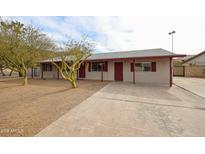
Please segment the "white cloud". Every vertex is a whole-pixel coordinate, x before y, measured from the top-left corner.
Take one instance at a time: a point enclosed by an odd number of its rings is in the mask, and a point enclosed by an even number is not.
[[[37,25],[42,26],[43,31],[54,37],[57,41],[58,40],[62,41],[66,39],[65,34],[70,35],[75,38],[80,38],[84,34],[89,34],[87,35],[97,43],[96,51],[100,52],[115,51],[130,50],[152,48],[163,48],[171,51],[171,38],[168,34],[169,31],[174,30],[177,32],[174,36],[174,51],[177,53],[183,53],[190,54],[197,53],[205,49],[205,43],[204,39],[205,33],[205,17],[66,17],[62,18],[56,17],[13,17],[27,23],[31,22],[31,21]]]
[[[96,28],[101,34],[99,40],[102,45],[109,49],[118,50],[131,50],[135,49],[158,48],[164,48],[171,51],[171,36],[168,35],[168,32],[172,30],[176,30],[176,34],[174,36],[174,51],[177,53],[183,53],[190,54],[197,53],[205,49],[205,43],[204,39],[205,33],[205,22],[204,17],[118,17],[113,19],[113,17],[96,17]]]

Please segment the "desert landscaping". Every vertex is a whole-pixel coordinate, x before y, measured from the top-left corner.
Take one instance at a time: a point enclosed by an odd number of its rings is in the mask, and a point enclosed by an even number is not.
[[[63,115],[74,107],[81,103],[81,102],[106,85],[109,82],[91,81],[84,81],[82,80],[78,81],[79,87],[75,89],[70,88],[70,84],[64,80],[51,80],[29,79],[29,85],[23,87],[20,79],[13,79],[9,80],[5,79],[0,79],[0,99],[1,97],[0,106],[0,136],[33,136]]]

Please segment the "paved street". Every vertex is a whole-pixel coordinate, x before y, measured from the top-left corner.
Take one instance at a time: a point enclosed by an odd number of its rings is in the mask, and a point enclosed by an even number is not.
[[[174,86],[171,88],[152,85],[139,84],[133,85],[132,83],[112,82],[80,104],[65,114],[46,128],[40,132],[37,136],[205,136],[205,104],[204,99],[182,89],[178,87]]]

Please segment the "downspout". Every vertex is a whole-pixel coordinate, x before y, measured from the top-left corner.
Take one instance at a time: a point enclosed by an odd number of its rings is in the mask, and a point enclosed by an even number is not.
[[[172,87],[173,74],[172,73],[172,57],[170,57],[170,87]]]
[[[135,59],[133,59],[133,84],[135,84]]]

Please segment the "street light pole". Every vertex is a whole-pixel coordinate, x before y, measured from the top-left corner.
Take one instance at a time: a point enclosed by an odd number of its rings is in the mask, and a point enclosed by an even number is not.
[[[177,33],[174,31],[170,31],[172,32],[167,33],[172,36],[172,53],[173,51],[173,34]]]

